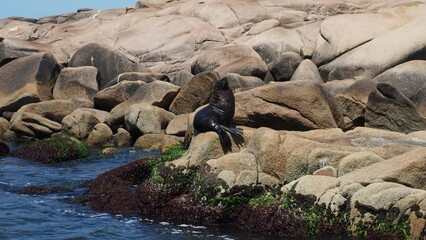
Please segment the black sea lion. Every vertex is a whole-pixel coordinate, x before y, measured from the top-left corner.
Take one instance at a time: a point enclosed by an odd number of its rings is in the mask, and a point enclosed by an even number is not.
[[[239,138],[242,138],[242,130],[232,126],[231,122],[235,112],[235,100],[234,95],[225,78],[221,78],[215,85],[213,89],[209,105],[203,108],[195,114],[193,122],[194,129],[200,132],[215,131],[218,135],[224,152],[226,153],[232,150],[231,145],[231,141],[226,131]]]

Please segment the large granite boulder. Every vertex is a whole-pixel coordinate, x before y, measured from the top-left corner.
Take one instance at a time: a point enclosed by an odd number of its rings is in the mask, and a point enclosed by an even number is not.
[[[199,107],[205,104],[209,101],[213,87],[220,78],[219,73],[212,71],[203,72],[196,75],[185,85],[181,89],[171,104],[169,110],[176,114],[181,114],[188,113],[192,112]]]
[[[377,83],[377,90],[373,92],[369,95],[365,116],[365,126],[375,128],[385,129],[407,133],[426,129],[426,118],[419,113],[414,103],[407,98],[391,85],[387,83]]]
[[[234,119],[236,124],[254,127],[268,127],[281,130],[285,129],[292,130],[304,130],[324,128],[331,128],[339,126],[344,123],[341,115],[335,107],[334,103],[330,104],[332,100],[322,88],[320,85],[310,81],[295,81],[290,82],[270,84],[239,93],[235,94],[236,104],[236,109]]]
[[[416,94],[421,87],[426,84],[426,61],[422,60],[412,60],[414,61],[409,61],[396,66],[382,73],[373,79],[376,82],[381,83],[379,82],[388,83],[393,86],[405,96],[411,100]]]
[[[146,134],[157,134],[162,133],[167,127],[169,123],[175,116],[174,114],[163,109],[158,107],[142,103],[132,105],[126,112],[124,118],[126,129],[130,132],[132,136],[138,136]]]
[[[156,106],[164,109],[168,109],[173,100],[174,100],[180,89],[179,87],[167,82],[159,81],[154,81],[149,83],[143,84],[135,91],[129,99],[117,105],[110,111],[113,116],[109,121],[112,124],[121,123],[127,110],[134,104],[143,104]]]
[[[18,112],[20,113],[15,113],[12,119],[10,125],[8,129],[20,135],[31,138],[38,138],[38,139],[50,137],[54,133],[60,132],[62,127],[59,123],[48,119],[37,114],[26,112]]]
[[[185,136],[186,131],[187,131],[189,118],[189,114],[180,114],[182,115],[177,115],[175,118],[170,121],[166,129],[166,134],[170,135],[181,136]]]
[[[113,133],[109,126],[104,123],[99,123],[94,126],[92,130],[89,134],[87,138],[86,142],[89,147],[98,146],[106,147],[107,146],[111,146],[114,144],[113,139]]]
[[[141,87],[148,84],[142,81],[129,81],[125,80],[104,89],[96,93],[94,97],[94,103],[96,108],[104,110],[109,111],[119,104],[131,98],[136,91]]]
[[[57,77],[59,73],[60,68],[53,55],[49,53],[39,53],[30,56],[21,58],[11,62],[0,68],[0,76],[2,76],[2,81],[0,81],[0,113],[7,111],[16,111],[25,104],[53,99],[52,91]]]
[[[97,124],[106,122],[106,120],[110,118],[111,114],[108,112],[100,110],[85,108],[79,108],[63,118],[62,123],[62,127],[64,131],[71,136],[78,139],[83,139],[87,138]]]
[[[323,81],[321,77],[317,67],[316,66],[311,60],[307,59],[306,59],[301,62],[300,63],[297,68],[294,72],[290,80],[291,81],[303,80],[307,80],[319,83],[323,83]]]
[[[61,64],[68,63],[69,59],[69,56],[62,48],[50,45],[35,42],[25,41],[17,39],[9,39],[7,38],[0,41],[0,66],[2,66],[9,62],[19,58],[29,56],[34,54],[43,52],[48,53],[52,53],[56,60]]]
[[[28,104],[20,108],[16,113],[21,113],[25,112],[37,114],[41,116],[49,119],[56,122],[61,123],[62,119],[66,116],[70,114],[75,110],[81,106],[78,105],[73,102],[66,100],[50,100],[41,102]]]
[[[228,73],[237,73],[246,76],[255,76],[263,79],[265,76],[268,69],[267,65],[262,60],[258,54],[251,48],[243,45],[237,45],[233,46],[230,46],[209,50],[201,54],[191,67],[191,73],[196,74],[206,71],[217,71],[221,77]]]
[[[345,129],[350,129],[357,126],[364,126],[365,122],[365,113],[370,93],[376,91],[376,87],[377,83],[371,80],[359,80],[352,84],[340,93],[334,96],[336,103],[339,107],[344,117],[345,121]],[[341,82],[339,81],[332,81],[335,82]]]
[[[342,55],[331,62],[320,67],[320,72],[323,79],[330,80],[352,78],[356,77],[366,79],[375,77],[386,70],[404,62],[410,60],[421,59],[425,52],[424,48],[426,41],[426,32],[420,30],[426,24],[426,19],[422,18],[411,22],[395,30],[379,36],[368,42]]]
[[[236,90],[238,91],[242,91],[265,85],[265,82],[260,79],[256,77],[250,76],[242,76],[238,74],[234,73],[229,73],[224,76],[224,77],[227,81],[230,88],[235,92]]]
[[[123,54],[110,48],[101,45],[96,43],[89,43],[78,50],[72,57],[69,63],[69,67],[92,66],[96,67],[99,71],[100,78],[99,83],[99,89],[101,90],[112,80],[120,74],[126,72],[149,72],[147,67],[131,60]]]
[[[269,64],[274,61],[284,52],[292,52],[299,53],[303,45],[303,43],[298,32],[292,28],[291,30],[281,27],[276,27],[249,38],[237,39],[234,43],[239,44],[246,45],[254,49],[261,57],[265,63]]]
[[[154,150],[158,150],[162,153],[166,151],[171,147],[181,143],[180,139],[177,137],[164,134],[156,133],[158,134],[146,134],[138,138],[135,143],[134,146],[143,148],[145,150],[149,151]]]
[[[92,102],[94,96],[98,90],[98,86],[99,76],[98,71],[95,67],[89,66],[82,67],[73,67],[62,69],[55,84],[53,91],[53,97],[56,99],[61,99],[70,100],[74,99]]]
[[[52,100],[28,104],[22,107],[16,112],[13,115],[10,121],[9,132],[6,137],[10,140],[30,139],[39,138],[44,138],[49,137],[53,134],[61,131],[62,128],[61,123],[62,119],[73,111],[79,107],[72,102],[65,100]]]
[[[325,20],[321,24],[320,33],[316,42],[314,53],[312,58],[313,62],[319,66],[326,64],[343,54],[371,40],[395,29],[405,24],[408,21],[397,15],[390,17],[385,14],[387,13],[375,14],[365,13],[367,14],[356,14],[352,15],[348,14],[333,16]]]
[[[2,135],[3,137],[3,135],[8,129],[10,124],[8,120],[2,117],[0,117],[0,139]]]
[[[339,178],[342,182],[365,182],[372,181],[376,179],[380,179],[385,181],[396,182],[415,188],[426,190],[426,177],[424,173],[426,169],[426,150],[423,146],[406,153],[384,161],[380,161],[363,168],[358,169],[344,175]]]

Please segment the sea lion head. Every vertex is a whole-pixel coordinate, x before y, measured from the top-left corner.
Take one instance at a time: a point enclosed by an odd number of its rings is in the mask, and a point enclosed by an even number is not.
[[[227,81],[226,78],[223,78],[219,80],[216,84],[214,88],[214,90],[225,90],[229,89],[229,86]]]

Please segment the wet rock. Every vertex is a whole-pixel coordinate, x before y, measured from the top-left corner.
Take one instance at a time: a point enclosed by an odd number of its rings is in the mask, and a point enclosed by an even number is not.
[[[16,111],[24,105],[31,103],[53,99],[52,92],[59,71],[59,67],[53,55],[48,53],[40,53],[21,58],[11,62],[0,68],[0,75],[2,76],[0,97],[0,113],[7,111]]]
[[[94,126],[92,130],[89,134],[87,138],[86,142],[89,147],[98,146],[109,146],[113,145],[113,133],[109,126],[104,123],[99,123]]]
[[[120,74],[126,72],[149,72],[149,70],[143,65],[131,61],[123,54],[110,48],[101,45],[96,43],[89,43],[78,50],[72,57],[69,64],[70,67],[92,66],[96,67],[99,71],[100,78],[99,85],[100,90],[104,89],[107,84],[116,77]]]
[[[89,204],[93,209],[98,210],[106,211],[117,214],[135,213],[138,209],[135,191],[136,190],[133,186],[140,183],[149,177],[151,170],[148,165],[148,159],[140,159],[127,164],[121,167],[111,170],[100,175],[91,182],[89,190],[85,194],[89,199]]]
[[[0,156],[4,156],[8,154],[10,151],[10,150],[9,146],[5,143],[1,141],[0,142]]]
[[[84,144],[77,140],[64,135],[60,135],[51,138],[38,141],[34,144],[23,147],[13,151],[10,154],[10,156],[23,159],[29,160],[33,160],[48,164],[56,163],[66,161],[74,160],[87,157],[89,154],[89,150]]]
[[[17,192],[21,194],[36,195],[45,195],[50,194],[65,193],[69,193],[74,191],[74,190],[69,188],[63,187],[52,187],[34,186],[29,186],[17,190]]]
[[[132,138],[129,132],[123,128],[118,128],[116,133],[113,135],[113,139],[112,139],[114,147],[115,146],[121,147],[124,146],[130,146],[132,143]]]
[[[164,134],[145,134],[137,139],[134,145],[134,146],[143,148],[144,149],[149,151],[158,149],[162,153],[166,151],[171,147],[173,146],[181,143],[181,139],[177,137]]]
[[[205,104],[209,101],[214,84],[220,79],[219,74],[213,71],[208,71],[210,72],[205,72],[195,75],[189,83],[183,86],[171,104],[169,110],[174,113],[179,115],[180,114],[189,113],[195,111],[199,107]]]

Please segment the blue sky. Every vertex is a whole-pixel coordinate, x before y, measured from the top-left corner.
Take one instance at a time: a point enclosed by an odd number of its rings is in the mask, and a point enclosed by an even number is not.
[[[137,0],[0,0],[0,18],[6,18],[12,16],[17,16],[33,18],[39,18],[44,16],[57,15],[68,12],[74,12],[78,9],[83,8],[91,8],[99,10],[115,8],[124,8],[127,6],[134,6]]]

